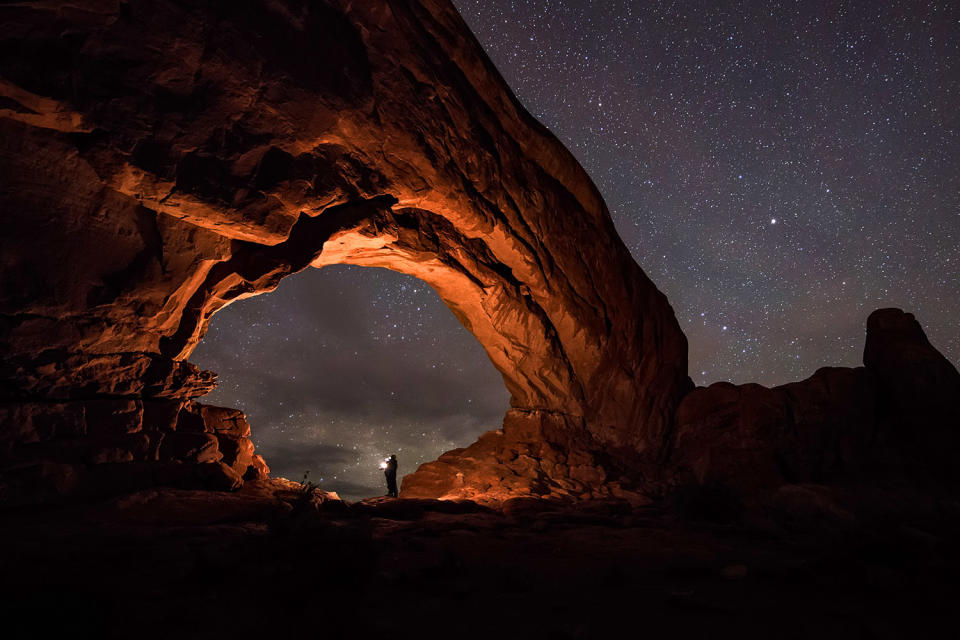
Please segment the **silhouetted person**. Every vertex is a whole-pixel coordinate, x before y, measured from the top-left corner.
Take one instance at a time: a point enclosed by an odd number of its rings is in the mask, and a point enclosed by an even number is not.
[[[388,492],[387,495],[395,498],[398,497],[398,490],[396,482],[398,463],[396,455],[392,455],[387,459],[384,471],[386,479]]]

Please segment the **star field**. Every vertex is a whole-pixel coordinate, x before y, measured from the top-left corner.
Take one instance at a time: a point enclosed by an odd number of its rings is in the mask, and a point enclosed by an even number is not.
[[[960,116],[960,8],[956,3],[858,2],[557,2],[472,0],[455,3],[521,101],[571,149],[598,184],[620,233],[636,259],[671,301],[690,342],[690,374],[699,385],[718,380],[779,384],[809,376],[821,365],[859,365],[866,317],[875,307],[898,306],[916,314],[934,344],[955,362],[960,358],[960,237]]]
[[[627,247],[658,287],[666,293],[690,342],[690,375],[698,385],[723,380],[773,385],[806,378],[821,366],[859,366],[867,314],[876,308],[896,306],[916,314],[932,343],[956,364],[960,358],[960,6],[950,2],[686,2],[458,0],[454,2],[521,102],[569,147],[598,185]],[[376,461],[396,451],[403,475],[452,446],[464,446],[485,430],[497,427],[507,402],[503,386],[481,349],[424,284],[390,272],[340,267],[291,277],[274,293],[234,305],[214,317],[211,332],[191,359],[221,374],[222,386],[209,401],[247,410],[258,446],[280,475],[299,478],[306,467],[351,498],[384,492]]]

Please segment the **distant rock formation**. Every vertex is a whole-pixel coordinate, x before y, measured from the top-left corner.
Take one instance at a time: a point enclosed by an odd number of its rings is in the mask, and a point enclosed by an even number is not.
[[[306,268],[341,263],[387,267],[427,281],[485,348],[513,397],[505,428],[514,447],[523,444],[534,454],[521,461],[503,459],[503,491],[537,495],[545,487],[578,495],[609,478],[599,462],[660,457],[676,407],[691,385],[686,374],[686,341],[665,298],[641,271],[617,235],[599,192],[569,152],[517,102],[452,5],[445,0],[303,3],[292,0],[197,5],[173,0],[61,4],[30,1],[2,7],[0,18],[0,210],[4,211],[0,299],[0,489],[10,501],[47,479],[52,491],[83,488],[106,473],[115,487],[164,481],[171,468],[204,482],[219,452],[238,475],[261,467],[244,444],[213,442],[218,427],[196,421],[197,399],[214,385],[213,375],[185,363],[217,309],[236,300],[273,289],[281,278]],[[553,457],[536,453],[547,447],[571,450]],[[236,484],[226,471],[213,484]]]
[[[669,472],[680,481],[685,477],[701,483],[722,482],[748,489],[771,489],[787,483],[834,483],[916,487],[936,491],[955,491],[960,485],[955,459],[960,447],[960,375],[955,367],[931,346],[915,317],[896,308],[873,311],[867,322],[864,368],[822,368],[806,380],[769,389],[756,384],[736,385],[720,382],[686,395],[677,412],[676,439]]]

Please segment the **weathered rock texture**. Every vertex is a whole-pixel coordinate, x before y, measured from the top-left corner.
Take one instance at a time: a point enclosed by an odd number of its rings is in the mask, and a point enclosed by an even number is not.
[[[0,262],[0,342],[4,478],[51,477],[59,487],[106,468],[120,478],[143,461],[152,472],[165,459],[222,465],[215,481],[228,486],[254,466],[242,433],[226,444],[217,431],[222,421],[193,401],[212,385],[212,377],[185,363],[215,312],[229,302],[273,289],[281,278],[303,269],[337,263],[382,266],[417,276],[430,284],[481,342],[512,394],[512,410],[494,447],[528,448],[529,456],[478,461],[455,451],[443,457],[448,464],[500,466],[510,494],[589,493],[627,458],[661,456],[675,409],[688,386],[685,341],[666,300],[640,270],[616,234],[599,192],[568,151],[518,104],[449,1],[437,0],[370,2],[280,0],[231,3],[105,0],[82,3],[26,2],[0,7],[0,202],[4,225]],[[489,471],[478,478],[466,472],[458,482],[470,495],[488,491]]]
[[[769,489],[790,483],[867,484],[951,492],[960,489],[960,476],[955,463],[960,444],[960,372],[931,345],[914,317],[897,309],[881,309],[869,315],[863,368],[823,368],[806,380],[770,389],[755,384],[739,385],[717,383],[707,388],[698,388],[683,399],[677,414],[676,440],[670,474],[681,481],[686,476],[700,483],[726,483],[749,489]]]
[[[0,405],[0,454],[6,465],[3,470],[0,500],[6,503],[50,499],[75,492],[92,493],[113,493],[157,484],[189,487],[200,486],[228,490],[239,488],[244,480],[265,478],[269,470],[262,458],[254,452],[249,426],[240,411],[188,402],[154,398],[91,397],[82,400],[5,402]]]
[[[268,471],[253,449],[242,413],[197,403],[216,381],[186,362],[214,312],[233,301],[270,290],[292,272],[339,263],[380,266],[411,274],[430,284],[485,348],[513,397],[503,427],[419,470],[403,482],[403,495],[498,500],[520,496],[613,497],[690,477],[769,487],[786,482],[922,476],[934,484],[954,481],[949,460],[956,450],[958,372],[931,347],[913,318],[892,310],[870,316],[864,369],[825,369],[806,381],[774,389],[719,384],[689,394],[685,340],[668,303],[638,267],[617,235],[598,191],[570,153],[517,103],[452,6],[444,0],[191,2],[170,0],[92,1],[83,3],[25,2],[0,6],[0,208],[3,214],[0,279],[0,501],[92,488],[198,483],[228,489]]]

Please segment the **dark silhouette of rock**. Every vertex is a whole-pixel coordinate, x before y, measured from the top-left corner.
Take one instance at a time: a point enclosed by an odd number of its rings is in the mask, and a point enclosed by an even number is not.
[[[499,510],[464,501],[374,498],[350,505],[318,490],[274,479],[248,483],[235,492],[155,488],[83,506],[67,505],[4,512],[0,548],[8,549],[0,576],[0,604],[6,638],[96,637],[152,639],[278,636],[278,631],[346,638],[402,637],[425,624],[456,630],[458,640],[501,638],[617,638],[640,625],[659,637],[685,639],[727,637],[726,626],[736,625],[736,639],[803,638],[942,638],[955,626],[960,560],[955,543],[960,527],[960,508],[955,500],[910,500],[908,511],[887,496],[873,509],[856,508],[841,491],[814,485],[787,485],[760,518],[727,521],[731,515],[714,509],[724,496],[713,496],[707,512],[679,513],[656,504],[636,508],[618,501],[568,501],[513,498]]]
[[[867,337],[864,352],[864,364],[876,377],[880,391],[877,407],[879,417],[878,430],[888,436],[890,444],[904,452],[905,464],[909,464],[911,475],[926,478],[932,483],[960,487],[960,471],[955,463],[960,447],[960,375],[954,365],[933,347],[913,315],[897,309],[881,309],[872,313],[867,322]]]
[[[756,384],[738,385],[720,383],[697,389],[685,397],[678,410],[673,462],[680,478],[685,477],[699,483],[722,482],[749,489],[771,489],[787,483],[865,483],[955,490],[960,485],[953,460],[960,447],[960,376],[954,366],[932,347],[914,317],[897,309],[880,309],[868,317],[863,368],[822,368],[806,380],[769,389]]]

